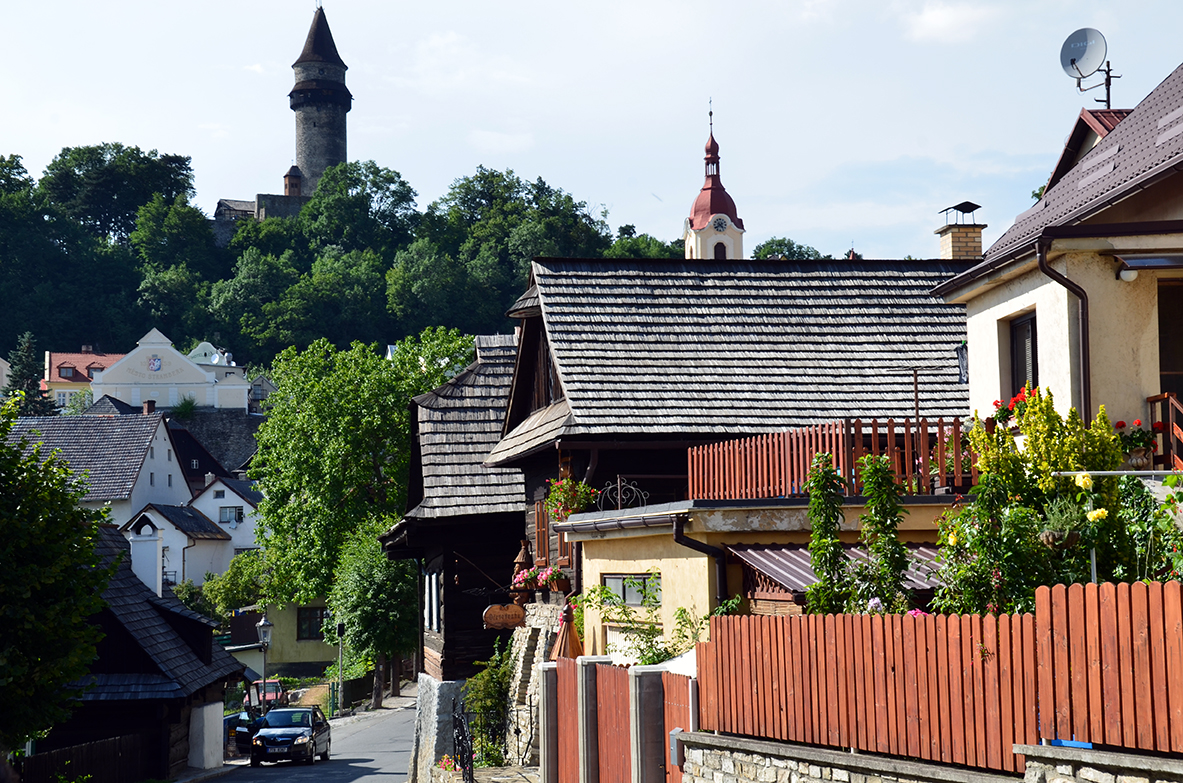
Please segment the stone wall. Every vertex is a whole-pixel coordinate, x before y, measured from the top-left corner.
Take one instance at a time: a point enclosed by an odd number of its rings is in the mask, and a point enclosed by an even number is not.
[[[1098,750],[1051,746],[1019,746],[1015,748],[1027,756],[1026,783],[1180,783],[1183,779],[1183,760]]]
[[[425,783],[432,779],[432,770],[443,755],[454,755],[453,734],[453,702],[461,699],[464,681],[440,681],[424,673],[418,675],[418,688],[416,708],[416,725],[408,771],[408,783]]]
[[[682,765],[683,783],[820,783],[825,780],[843,783],[912,783],[944,781],[960,781],[967,783],[1015,783],[1019,777],[874,755],[867,755],[814,747],[692,732],[682,735],[685,758]],[[1118,783],[1112,780],[1093,783]]]
[[[535,665],[547,660],[556,637],[563,606],[555,603],[531,603],[526,605],[526,627],[515,629],[511,643],[514,669],[510,687],[510,709],[507,741],[508,761],[514,765],[535,766],[539,760],[539,741],[538,708],[539,688]]]

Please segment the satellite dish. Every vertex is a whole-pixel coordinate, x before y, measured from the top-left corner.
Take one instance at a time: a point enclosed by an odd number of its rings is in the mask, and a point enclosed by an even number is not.
[[[1071,34],[1065,41],[1061,50],[1060,60],[1063,69],[1068,76],[1078,79],[1086,78],[1095,72],[1105,61],[1107,53],[1107,45],[1104,37],[1098,30],[1091,28],[1082,28]]]

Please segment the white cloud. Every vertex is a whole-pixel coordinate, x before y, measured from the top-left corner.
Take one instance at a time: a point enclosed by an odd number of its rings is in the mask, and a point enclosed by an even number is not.
[[[950,3],[939,0],[934,0],[925,3],[919,12],[906,12],[902,14],[906,35],[909,39],[920,42],[959,43],[971,40],[1000,13],[998,8],[968,3]]]
[[[509,153],[520,152],[530,149],[534,144],[534,138],[532,133],[504,133],[493,131],[474,129],[468,133],[468,143],[474,148],[482,152],[497,153]]]

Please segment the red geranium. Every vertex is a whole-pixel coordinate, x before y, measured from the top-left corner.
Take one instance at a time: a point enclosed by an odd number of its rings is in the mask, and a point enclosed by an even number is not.
[[[1137,427],[1141,427],[1143,422],[1139,419],[1135,419],[1133,422],[1133,426]]]
[[[1124,429],[1127,425],[1125,421],[1118,421],[1115,425],[1116,430],[1117,429]]]
[[[1164,422],[1158,421],[1160,422],[1154,422],[1152,426],[1153,431],[1157,432],[1161,432],[1165,431],[1165,426]]]

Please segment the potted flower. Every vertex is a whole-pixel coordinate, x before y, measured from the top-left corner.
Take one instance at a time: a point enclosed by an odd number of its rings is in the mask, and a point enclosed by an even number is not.
[[[557,568],[548,566],[542,569],[535,578],[538,586],[542,589],[555,591],[565,593],[570,590],[571,582],[569,576]]]
[[[554,522],[564,522],[570,514],[579,512],[589,507],[598,495],[598,491],[584,483],[572,478],[548,479],[550,487],[548,494],[544,502],[545,511]]]
[[[1067,498],[1058,498],[1046,507],[1044,530],[1037,536],[1042,544],[1053,550],[1062,550],[1073,546],[1080,540],[1080,532],[1078,528],[1082,515],[1081,508]],[[1086,491],[1092,488],[1091,479],[1087,474],[1077,477],[1077,484]]]
[[[1115,427],[1120,438],[1123,450],[1127,454],[1126,463],[1131,470],[1142,470],[1150,467],[1153,462],[1153,454],[1158,449],[1157,434],[1163,430],[1162,422],[1156,422],[1150,431],[1142,428],[1143,420],[1135,419],[1132,423],[1132,427],[1128,427],[1125,421],[1116,422]]]

